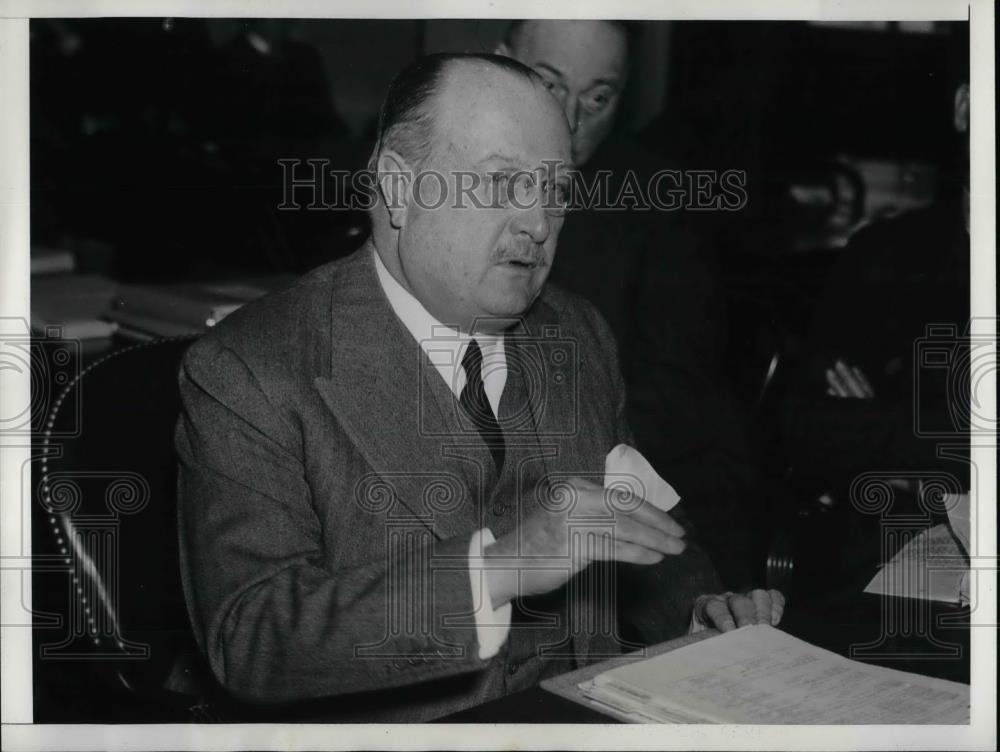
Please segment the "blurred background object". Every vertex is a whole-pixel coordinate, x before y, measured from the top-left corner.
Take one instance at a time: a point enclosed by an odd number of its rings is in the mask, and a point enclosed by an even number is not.
[[[145,19],[35,19],[31,24],[33,242],[55,248],[83,239],[111,245],[114,255],[104,270],[120,278],[177,279],[238,269],[296,273],[353,250],[367,231],[363,211],[278,211],[284,175],[276,159],[326,159],[333,169],[355,170],[365,164],[382,91],[403,64],[422,52],[462,49],[492,52],[510,23],[503,20]],[[707,218],[726,257],[774,256],[842,247],[851,230],[871,218],[928,204],[952,176],[948,160],[949,124],[938,105],[950,96],[944,73],[954,24],[755,22],[639,22],[630,56],[634,74],[622,105],[618,129],[637,134],[669,164],[701,169],[745,169],[751,200],[745,210]]]

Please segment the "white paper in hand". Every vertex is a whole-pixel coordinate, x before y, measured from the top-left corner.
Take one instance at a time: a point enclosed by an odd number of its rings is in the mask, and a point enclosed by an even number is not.
[[[634,494],[643,498],[648,502],[662,511],[666,512],[673,508],[680,500],[679,496],[669,484],[659,476],[647,460],[636,449],[620,443],[607,454],[605,464],[604,488],[616,487],[627,488]]]

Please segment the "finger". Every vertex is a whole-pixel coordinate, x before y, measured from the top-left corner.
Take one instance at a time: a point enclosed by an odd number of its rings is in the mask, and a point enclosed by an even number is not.
[[[664,555],[649,548],[622,540],[615,539],[613,546],[600,548],[594,559],[601,561],[613,560],[627,563],[647,566],[658,563],[663,560]]]
[[[780,623],[784,611],[785,599],[782,593],[774,589],[768,590],[771,600],[771,625],[775,626]]]
[[[642,500],[635,510],[630,513],[633,518],[640,523],[654,528],[669,536],[680,538],[686,534],[684,528],[665,512],[655,507],[647,501]]]
[[[856,398],[864,398],[865,394],[863,387],[857,380],[851,369],[842,361],[838,360],[835,365],[835,369],[846,387],[850,396]]]
[[[826,369],[826,379],[829,387],[833,389],[836,395],[836,396],[844,398],[849,396],[848,390],[839,377],[836,372],[831,369]]]
[[[768,592],[769,595],[773,604],[777,604],[783,609],[785,605],[786,600],[782,592],[776,589],[769,589]]]
[[[648,548],[666,555],[674,555],[682,553],[686,545],[683,539],[670,535],[650,526],[642,524],[633,517],[627,515],[623,515],[616,519],[615,528],[615,536],[621,540]]]
[[[753,601],[745,595],[739,594],[733,594],[728,597],[728,606],[738,627],[748,626],[754,624],[756,619],[756,609]]]
[[[849,366],[845,363],[841,363],[841,370],[846,380],[853,397],[863,399],[868,397],[868,392],[863,381],[858,379],[855,369]]]
[[[838,396],[836,391],[835,391],[833,387],[828,387],[826,393],[829,396],[834,396],[834,397]]]
[[[864,380],[858,378],[857,374],[858,370],[854,367],[848,366],[845,362],[838,360],[835,367],[844,384],[847,388],[851,397],[862,399],[869,397],[869,392]]]
[[[727,632],[735,629],[737,625],[733,618],[725,599],[721,597],[714,597],[707,600],[703,608],[704,617],[703,622],[708,622],[721,632]]]
[[[762,589],[755,589],[749,593],[755,608],[755,624],[770,624],[772,607],[771,600],[768,592]]]
[[[856,366],[852,366],[851,369],[856,379],[862,388],[866,398],[870,398],[874,397],[874,390],[867,378],[861,369]]]

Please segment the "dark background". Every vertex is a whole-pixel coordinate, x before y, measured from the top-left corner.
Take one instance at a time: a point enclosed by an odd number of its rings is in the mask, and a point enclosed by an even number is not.
[[[377,108],[390,78],[407,62],[423,52],[451,49],[492,50],[507,26],[505,21],[223,20],[150,18],[32,20],[31,27],[31,109],[32,243],[74,248],[84,267],[96,267],[121,280],[183,278],[236,268],[270,272],[299,272],[352,250],[362,239],[355,226],[365,218],[341,212],[279,211],[281,176],[276,158],[329,158],[333,167],[358,168],[370,151]],[[778,257],[842,245],[846,232],[827,238],[832,213],[852,195],[831,195],[847,169],[861,182],[870,199],[861,214],[928,201],[948,178],[954,40],[966,24],[824,24],[800,22],[648,22],[641,25],[633,51],[633,76],[618,125],[661,154],[664,166],[747,170],[750,201],[736,216],[713,217],[713,225],[729,229],[718,245],[730,271],[748,256]],[[812,189],[812,201],[795,200],[792,186]],[[267,43],[263,53],[249,41],[250,33]],[[892,178],[878,182],[872,164]]]

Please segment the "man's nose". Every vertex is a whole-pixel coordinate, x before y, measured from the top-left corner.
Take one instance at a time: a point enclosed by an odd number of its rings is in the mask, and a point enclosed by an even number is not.
[[[511,222],[511,230],[516,235],[524,232],[536,243],[541,243],[546,240],[550,232],[550,217],[543,207],[541,197],[536,196],[531,205],[517,210]]]
[[[579,124],[579,103],[577,98],[571,95],[567,95],[564,100],[563,105],[564,111],[571,134],[575,134]]]

